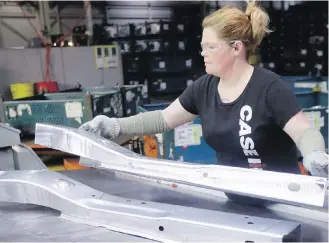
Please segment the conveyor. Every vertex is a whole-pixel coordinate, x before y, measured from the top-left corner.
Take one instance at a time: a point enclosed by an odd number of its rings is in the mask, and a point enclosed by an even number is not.
[[[309,205],[297,206],[271,201],[260,207],[239,204],[228,200],[223,192],[177,182],[173,185],[170,181],[163,180],[160,185],[158,179],[122,172],[115,172],[106,168],[90,168],[85,170],[67,171],[59,173],[48,171],[32,150],[20,144],[18,131],[0,123],[0,135],[6,135],[6,140],[1,143],[0,174],[0,217],[1,222],[0,231],[0,241],[144,241],[184,242],[189,241],[241,241],[245,242],[274,241],[280,242],[285,241],[328,242],[328,213],[327,200],[320,206]],[[323,198],[328,199],[326,194]]]

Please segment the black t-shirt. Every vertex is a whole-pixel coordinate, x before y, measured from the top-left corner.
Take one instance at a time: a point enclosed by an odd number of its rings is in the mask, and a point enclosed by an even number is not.
[[[201,120],[203,135],[207,143],[216,151],[218,164],[237,167],[252,168],[281,172],[300,174],[300,170],[297,161],[297,148],[293,140],[283,130],[286,123],[296,114],[301,110],[298,104],[295,96],[288,83],[280,79],[278,75],[268,70],[255,66],[252,76],[249,82],[243,92],[234,102],[228,103],[223,103],[218,92],[218,84],[220,80],[218,77],[207,74],[201,77],[197,80],[184,91],[179,98],[181,105],[189,112],[198,115]]]

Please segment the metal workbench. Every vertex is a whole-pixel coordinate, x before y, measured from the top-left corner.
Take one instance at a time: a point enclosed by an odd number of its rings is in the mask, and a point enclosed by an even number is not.
[[[285,212],[278,210],[272,210],[265,207],[258,207],[239,204],[228,200],[225,196],[221,197],[207,196],[200,194],[175,190],[151,183],[145,183],[134,180],[124,179],[109,171],[89,168],[85,170],[68,171],[60,172],[73,179],[83,183],[95,189],[125,198],[165,203],[213,210],[276,219],[280,219],[301,222],[304,242],[328,242],[328,222],[322,222],[312,219],[312,215],[299,216],[294,213]],[[82,241],[86,242],[93,241],[121,241],[125,242],[150,241],[136,236],[118,233],[99,227],[95,227],[67,220],[60,217],[60,212],[51,209],[33,205],[0,202],[0,241],[27,241],[31,242],[65,241]]]

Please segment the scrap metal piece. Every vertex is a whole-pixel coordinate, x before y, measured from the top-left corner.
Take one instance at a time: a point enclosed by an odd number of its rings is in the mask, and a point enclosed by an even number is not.
[[[13,128],[8,125],[2,124],[0,122],[0,131],[1,135],[0,144],[0,159],[1,157],[0,166],[0,170],[26,170],[45,169],[47,168],[44,164],[31,148],[24,144],[20,140],[20,130]]]
[[[0,164],[0,171],[3,170],[15,170],[15,165],[14,161],[13,152],[10,146],[5,148],[0,148],[0,159],[1,157]]]
[[[20,139],[20,135],[21,131],[17,129],[13,128],[8,125],[1,123],[0,124],[1,137],[0,142],[0,148],[2,148],[11,146],[22,143],[21,142]]]
[[[13,154],[15,169],[18,170],[40,170],[47,169],[46,165],[42,162],[42,161],[35,153],[31,148],[26,145],[21,143],[21,144],[16,145],[12,146],[12,150]]]
[[[216,190],[281,202],[300,205],[310,205],[323,207],[328,183],[326,178],[265,171],[250,170],[242,168],[214,165],[201,165],[176,161],[150,158],[137,154],[114,143],[106,139],[91,133],[72,128],[67,127],[42,124],[36,124],[36,130],[35,143],[55,149],[74,154],[91,159],[96,162],[88,166],[104,168],[112,170],[146,177],[167,180],[175,182],[209,189]]]
[[[217,241],[269,242],[301,241],[301,227],[299,223],[229,213],[225,213],[202,209],[150,202],[121,198],[98,191],[61,174],[47,170],[36,170],[34,171],[0,171],[0,201],[35,204],[59,210],[67,219],[97,226],[101,226],[119,232],[136,235],[153,240],[166,242]]]

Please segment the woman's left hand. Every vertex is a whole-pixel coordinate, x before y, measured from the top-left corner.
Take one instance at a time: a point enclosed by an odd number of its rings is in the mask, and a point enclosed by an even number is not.
[[[322,151],[312,151],[304,157],[303,163],[305,168],[314,176],[323,177],[328,178],[328,167],[329,155],[326,153]]]

